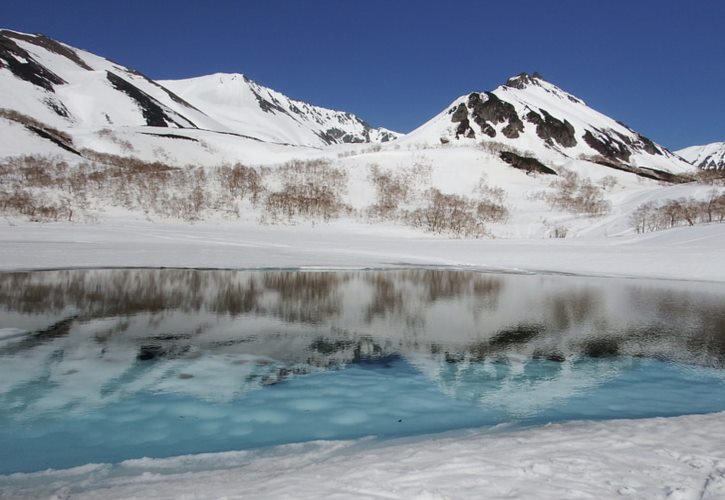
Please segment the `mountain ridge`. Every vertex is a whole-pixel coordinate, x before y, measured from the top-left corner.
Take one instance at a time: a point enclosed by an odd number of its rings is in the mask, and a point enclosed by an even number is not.
[[[48,126],[43,131],[47,134],[53,128],[70,132],[111,129],[122,135],[135,127],[171,128],[231,135],[281,146],[321,148],[342,143],[383,143],[396,140],[403,144],[479,143],[500,149],[508,156],[502,160],[510,164],[539,162],[538,171],[546,171],[546,165],[573,159],[584,159],[605,166],[660,180],[674,181],[676,175],[693,171],[692,163],[623,124],[589,107],[583,100],[547,81],[538,73],[516,75],[492,91],[475,91],[461,96],[429,121],[407,134],[401,135],[381,127],[376,129],[352,113],[328,109],[293,99],[237,73],[218,73],[185,79],[154,81],[137,71],[91,53],[38,34],[30,34],[2,29],[0,36],[0,108],[12,110]],[[87,147],[93,147],[97,140],[85,140]]]
[[[383,142],[395,139],[399,134],[385,129],[374,128],[353,114],[320,107],[291,99],[244,77],[243,82],[258,99],[235,112],[253,116],[248,121],[216,120],[214,114],[190,103],[162,83],[151,79],[139,72],[102,57],[62,43],[40,34],[30,34],[2,29],[0,35],[0,86],[3,90],[0,100],[0,107],[13,110],[55,127],[70,128],[141,126],[205,129],[248,136],[268,142],[316,147],[339,143]],[[294,117],[289,108],[299,111]]]
[[[703,170],[725,170],[725,142],[715,142],[710,144],[691,146],[677,151],[678,154],[694,165]]]

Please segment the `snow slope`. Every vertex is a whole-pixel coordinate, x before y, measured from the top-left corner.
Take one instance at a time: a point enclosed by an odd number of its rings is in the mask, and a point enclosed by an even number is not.
[[[677,151],[677,154],[699,168],[704,169],[725,169],[725,142],[718,142],[699,146],[693,146]]]

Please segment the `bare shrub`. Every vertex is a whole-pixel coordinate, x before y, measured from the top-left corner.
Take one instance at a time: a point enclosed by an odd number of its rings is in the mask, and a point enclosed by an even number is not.
[[[610,190],[614,188],[618,183],[618,182],[617,178],[611,175],[608,175],[599,180],[599,185],[602,189],[606,190]]]
[[[406,178],[406,172],[393,172],[389,170],[381,170],[378,165],[371,165],[368,179],[373,185],[376,191],[376,203],[368,208],[368,215],[384,219],[393,219],[398,217],[401,204],[407,202],[409,198],[411,187]]]
[[[546,233],[545,233],[548,238],[557,239],[563,239],[567,237],[569,233],[569,228],[563,224],[551,223],[545,220],[544,219],[543,223]]]
[[[705,184],[720,185],[725,185],[725,169],[699,169],[695,175],[695,178],[697,182]]]
[[[501,152],[511,150],[511,148],[499,142],[487,140],[482,140],[479,144],[480,149],[493,155],[498,157]]]
[[[294,160],[283,165],[276,172],[282,184],[282,188],[267,195],[264,206],[266,215],[270,216],[272,222],[284,217],[290,220],[296,217],[331,219],[339,216],[343,213],[350,210],[342,199],[347,187],[347,172],[331,166],[330,162],[326,160],[316,160],[306,161]]]
[[[493,187],[487,184],[485,175],[482,175],[474,191],[477,197],[476,202],[476,210],[478,218],[483,222],[505,222],[508,218],[509,212],[504,203],[506,199],[506,193],[501,187]]]
[[[0,208],[3,213],[26,216],[32,221],[38,222],[45,221],[72,220],[72,210],[67,200],[53,201],[43,196],[37,196],[28,191],[16,187],[13,191],[0,190]]]
[[[487,234],[485,225],[478,212],[478,204],[466,197],[453,194],[445,194],[432,187],[427,193],[428,202],[427,206],[415,210],[409,213],[407,217],[408,223],[416,227],[421,227],[428,231],[440,234],[448,234],[458,237],[480,237]]]
[[[702,203],[700,210],[700,215],[702,222],[723,222],[725,219],[725,192],[722,192],[716,189],[712,189],[707,194],[707,198]]]
[[[117,136],[115,132],[111,129],[107,128],[104,128],[97,131],[96,135],[102,138],[105,138],[116,144],[120,146],[122,152],[127,153],[135,152],[136,151],[133,145],[130,141],[123,139]]]
[[[72,168],[59,158],[36,156],[26,156],[7,159],[1,164],[3,201],[0,207],[4,212],[29,216],[32,220],[72,218],[76,214],[89,208],[91,199],[103,206],[116,206],[166,217],[179,217],[186,220],[198,220],[209,205],[209,197],[217,190],[209,189],[207,177],[203,169],[190,167],[181,169],[158,163],[147,163],[135,158],[101,154],[94,154],[95,158],[103,161],[80,162]]]
[[[544,194],[544,199],[553,207],[569,212],[597,216],[603,215],[609,212],[611,208],[610,203],[604,199],[602,189],[594,185],[589,178],[583,178],[573,171],[561,168],[558,177],[549,184],[555,191]]]
[[[265,189],[261,175],[256,169],[237,163],[232,166],[222,166],[217,172],[220,184],[227,189],[232,197],[242,199],[248,198],[255,206],[258,202],[259,198]]]

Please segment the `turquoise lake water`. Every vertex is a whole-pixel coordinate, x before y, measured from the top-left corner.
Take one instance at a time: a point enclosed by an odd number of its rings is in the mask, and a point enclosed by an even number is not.
[[[245,449],[320,439],[348,439],[372,435],[387,438],[502,424],[529,426],[569,420],[669,416],[725,410],[725,286],[717,284],[532,275],[511,275],[428,269],[339,272],[144,270],[124,269],[0,274],[0,475],[138,458]]]

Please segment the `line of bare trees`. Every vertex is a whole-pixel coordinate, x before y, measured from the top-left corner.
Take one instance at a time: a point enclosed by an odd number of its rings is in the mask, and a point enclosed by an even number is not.
[[[642,204],[635,209],[630,218],[630,223],[637,233],[644,233],[686,225],[690,226],[700,223],[725,222],[725,192],[714,188],[708,192],[706,199],[683,198],[647,202]]]

